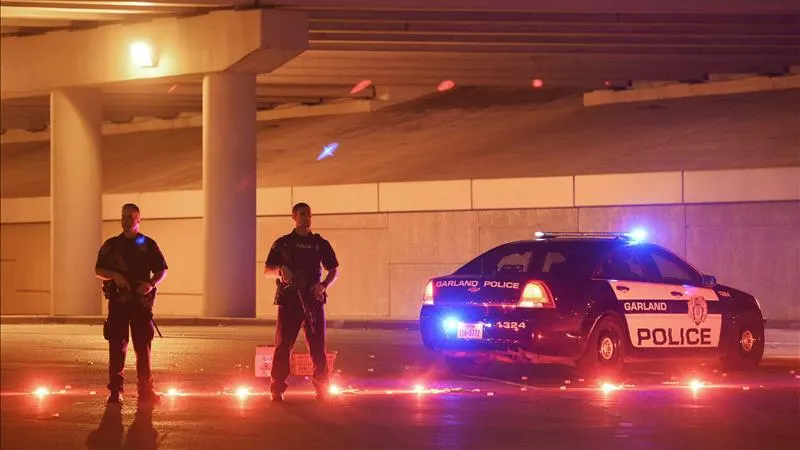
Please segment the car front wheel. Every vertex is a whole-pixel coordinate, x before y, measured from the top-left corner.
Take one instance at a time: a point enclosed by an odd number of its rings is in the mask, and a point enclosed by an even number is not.
[[[735,337],[735,341],[731,343],[728,351],[722,358],[722,364],[725,369],[730,370],[747,370],[756,368],[760,363],[763,356],[765,344],[765,334],[763,321],[756,318],[748,318],[738,325]]]

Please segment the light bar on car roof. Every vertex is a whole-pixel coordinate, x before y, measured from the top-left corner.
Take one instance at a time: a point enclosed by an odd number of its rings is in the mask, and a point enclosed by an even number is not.
[[[546,239],[562,237],[586,237],[609,238],[625,239],[633,241],[641,241],[645,239],[647,235],[645,230],[638,228],[630,232],[575,232],[571,231],[559,232],[551,232],[535,231],[535,239]]]

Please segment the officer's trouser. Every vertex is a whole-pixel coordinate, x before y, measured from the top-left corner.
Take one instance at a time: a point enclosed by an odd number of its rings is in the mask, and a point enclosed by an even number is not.
[[[313,312],[316,319],[314,333],[306,322],[304,311],[298,301],[288,302],[279,306],[276,330],[275,347],[273,358],[271,374],[272,383],[270,389],[274,393],[283,393],[287,387],[286,380],[290,372],[290,359],[291,351],[295,344],[301,325],[304,329],[305,337],[313,366],[313,385],[318,391],[327,389],[328,381],[328,371],[326,354],[325,331],[325,318],[323,306],[317,302],[313,302]]]
[[[109,382],[108,387],[110,391],[123,392],[125,362],[130,330],[130,336],[133,340],[133,346],[136,356],[136,364],[138,380],[138,392],[143,393],[153,389],[153,378],[151,370],[151,346],[155,331],[152,321],[152,311],[136,301],[131,301],[123,304],[110,300],[109,305],[109,312],[104,329],[104,335],[109,343]]]

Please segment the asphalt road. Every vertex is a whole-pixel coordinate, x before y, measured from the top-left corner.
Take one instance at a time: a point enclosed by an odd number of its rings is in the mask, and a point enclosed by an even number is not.
[[[755,372],[725,374],[712,366],[667,368],[657,365],[632,366],[624,380],[615,380],[613,391],[577,377],[570,369],[551,366],[532,368],[498,365],[482,378],[452,376],[437,358],[422,349],[415,331],[329,330],[329,349],[337,352],[335,383],[344,391],[324,404],[314,400],[309,380],[294,377],[284,405],[269,402],[263,380],[254,377],[254,346],[271,343],[273,330],[250,327],[161,327],[166,338],[154,340],[154,363],[157,391],[177,390],[180,395],[166,397],[156,408],[137,408],[135,396],[135,360],[131,345],[128,358],[127,396],[122,407],[105,408],[107,346],[97,325],[3,325],[0,333],[2,450],[29,449],[267,449],[505,449],[509,448],[564,449],[800,449],[800,333],[769,329],[765,364]],[[49,396],[31,394],[39,386],[48,386]],[[235,394],[239,386],[251,389],[247,397]],[[690,388],[692,379],[704,384],[698,388]],[[298,351],[305,345],[300,337]]]

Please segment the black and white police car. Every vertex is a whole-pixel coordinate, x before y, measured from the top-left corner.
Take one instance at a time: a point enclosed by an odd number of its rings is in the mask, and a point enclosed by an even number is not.
[[[444,354],[449,368],[458,373],[479,373],[484,364],[492,360],[515,362],[568,363],[587,376],[604,376],[618,374],[625,361],[666,358],[683,360],[714,359],[729,370],[754,368],[761,362],[764,349],[764,319],[757,299],[745,292],[720,284],[665,248],[645,241],[641,229],[630,233],[536,232],[534,239],[502,244],[485,252],[447,276],[432,278],[425,286],[420,316],[420,332],[425,348]]]

